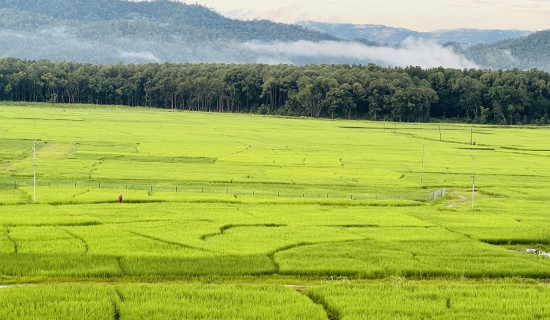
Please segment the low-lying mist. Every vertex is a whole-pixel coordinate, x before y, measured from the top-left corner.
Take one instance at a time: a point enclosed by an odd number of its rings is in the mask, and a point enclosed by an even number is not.
[[[315,42],[307,41],[266,43],[254,42],[243,43],[245,50],[253,52],[259,56],[256,62],[269,63],[293,63],[296,59],[300,60],[307,59],[328,61],[333,60],[351,63],[366,63],[373,62],[383,66],[419,66],[425,68],[439,67],[440,66],[454,68],[475,68],[479,67],[473,62],[447,48],[435,43],[409,38],[400,45],[395,47],[381,46],[370,46],[357,42],[343,42],[329,41]]]
[[[14,57],[32,60],[47,59],[54,61],[64,61],[87,62],[97,64],[165,62],[186,63],[239,63],[294,64],[298,65],[323,63],[330,64],[362,64],[375,63],[382,66],[419,66],[425,68],[437,67],[468,68],[479,67],[475,63],[456,53],[451,49],[440,45],[419,40],[408,39],[399,46],[369,46],[358,42],[338,41],[327,41],[317,42],[307,41],[285,42],[225,42],[218,40],[206,41],[198,43],[181,38],[175,38],[170,41],[156,41],[131,38],[108,37],[92,40],[76,36],[65,30],[56,29],[38,34],[1,30],[0,57]]]

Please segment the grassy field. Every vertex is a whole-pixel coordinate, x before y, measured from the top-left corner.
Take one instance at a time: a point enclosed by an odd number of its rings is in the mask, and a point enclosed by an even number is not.
[[[547,209],[550,186],[550,129],[543,127],[498,127],[451,124],[419,124],[283,118],[230,114],[188,113],[136,108],[2,104],[0,108],[0,283],[12,286],[0,289],[1,318],[12,319],[23,317],[46,319],[92,314],[98,319],[202,318],[207,319],[365,319],[411,319],[516,318],[535,319],[549,316],[537,307],[549,295],[550,258],[524,252],[528,248],[550,251],[550,214]],[[36,141],[37,204],[34,200],[32,143]],[[376,309],[363,301],[381,299],[394,307]],[[475,206],[472,210],[472,173],[475,159]],[[433,201],[433,194],[445,188],[446,196]],[[122,191],[125,201],[120,205],[116,199]],[[282,285],[298,284],[299,291]],[[513,306],[507,301],[517,295]],[[473,301],[480,304],[466,309]],[[524,312],[531,305],[533,313]]]

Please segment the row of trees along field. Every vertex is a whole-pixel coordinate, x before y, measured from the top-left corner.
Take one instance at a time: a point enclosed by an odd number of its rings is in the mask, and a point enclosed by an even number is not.
[[[546,123],[550,112],[550,74],[538,70],[523,71],[516,69],[507,71],[475,70],[461,70],[444,68],[424,69],[418,67],[396,68],[385,68],[370,64],[366,66],[334,65],[308,65],[304,66],[247,64],[243,65],[203,64],[187,64],[97,65],[65,62],[29,61],[11,58],[0,59],[0,99],[7,101],[110,104],[204,111],[233,112],[248,112],[294,116],[382,119],[398,121],[423,122],[432,119],[458,119],[478,123],[519,124]]]

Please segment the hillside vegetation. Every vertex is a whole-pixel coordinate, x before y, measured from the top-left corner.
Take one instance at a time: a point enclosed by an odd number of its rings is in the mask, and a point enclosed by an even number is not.
[[[313,30],[324,32],[343,39],[352,40],[358,39],[367,40],[375,43],[382,44],[398,45],[409,38],[431,41],[443,44],[450,43],[470,44],[493,43],[504,40],[526,36],[533,32],[523,30],[461,29],[440,30],[429,32],[420,32],[402,28],[395,28],[382,25],[369,25],[338,23],[328,23],[309,21],[304,21],[297,24]]]
[[[134,37],[146,40],[164,40],[167,35],[183,37],[179,40],[205,40],[209,39],[230,40],[282,40],[286,41],[302,39],[307,40],[321,40],[336,39],[326,34],[307,30],[299,26],[274,23],[266,20],[244,21],[229,19],[203,6],[197,5],[189,5],[173,1],[163,0],[140,2],[117,0],[100,0],[96,1],[74,0],[14,0],[0,3],[3,15],[2,24],[3,28],[27,28],[32,31],[35,26],[48,27],[52,24],[73,29],[76,34],[83,38],[98,39],[116,36]],[[29,18],[37,16],[38,20]]]
[[[534,33],[528,36],[515,39],[510,39],[501,41],[494,44],[477,45],[470,47],[456,49],[459,52],[463,52],[466,57],[487,68],[494,68],[509,69],[513,68],[526,69],[536,68],[549,71],[550,69],[550,30],[547,30]]]
[[[312,41],[335,40],[332,36],[298,26],[275,23],[266,20],[240,21],[227,18],[205,7],[164,0],[145,2],[114,0],[84,1],[30,0],[15,0],[0,2],[0,34],[3,40],[0,46],[0,56],[7,56],[30,59],[39,59],[46,58],[57,61],[70,61],[99,63],[175,61],[185,62],[220,61],[252,62],[256,59],[253,53],[244,53],[239,43],[249,41],[287,41],[308,40]]]

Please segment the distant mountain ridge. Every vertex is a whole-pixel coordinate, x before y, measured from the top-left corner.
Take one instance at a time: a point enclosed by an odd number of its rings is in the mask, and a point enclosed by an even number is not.
[[[203,6],[164,0],[145,2],[136,2],[117,0],[4,0],[0,2],[0,56],[9,56],[34,60],[47,58],[56,61],[68,60],[79,62],[104,63],[116,63],[120,61],[130,63],[157,62],[167,61],[176,62],[254,62],[255,56],[237,48],[232,44],[249,41],[279,41],[283,42],[304,40],[313,41],[334,41],[339,39],[325,33],[309,30],[301,26],[276,23],[265,20],[243,21],[227,18]]]
[[[535,68],[550,72],[550,30],[546,30],[533,33],[525,37],[504,40],[493,44],[482,44],[471,46],[455,46],[454,50],[480,65],[486,68],[497,69],[511,69],[516,68],[525,70]]]
[[[447,30],[425,33],[391,27],[370,25],[330,24],[313,22],[291,25],[262,20],[243,21],[227,18],[206,7],[167,0],[148,1],[102,0],[0,0],[0,57],[11,57],[33,60],[71,61],[98,64],[166,62],[183,63],[220,63],[307,64],[364,64],[373,63],[383,66],[404,66],[471,68],[535,68],[550,71],[550,35],[546,32],[530,33],[522,30],[473,30],[469,29]],[[506,37],[517,37],[525,34],[529,36],[493,42]]]
[[[265,20],[241,21],[228,18],[200,5],[189,5],[178,2],[165,0],[138,2],[119,0],[5,0],[0,3],[0,11],[2,15],[1,24],[5,27],[13,27],[13,17],[17,22],[16,28],[20,28],[29,25],[37,25],[33,18],[50,26],[53,22],[71,27],[78,27],[85,30],[90,25],[98,28],[98,23],[112,24],[116,23],[130,25],[138,23],[146,23],[144,27],[140,29],[127,29],[126,32],[139,31],[143,30],[160,34],[166,32],[183,35],[187,32],[202,29],[207,39],[215,38],[248,40],[254,39],[261,40],[265,39],[287,41],[307,39],[312,41],[333,40],[337,38],[321,32],[308,30],[300,26],[277,23]],[[153,24],[154,28],[150,29]]]
[[[309,21],[303,21],[296,24],[315,31],[324,32],[336,37],[348,40],[353,40],[357,39],[366,40],[380,44],[387,44],[391,45],[400,44],[408,38],[412,38],[433,41],[442,44],[453,42],[464,44],[493,43],[506,39],[526,36],[532,33],[532,31],[522,30],[503,30],[461,29],[439,30],[429,32],[420,32],[402,28],[395,28],[382,25],[356,24],[334,23],[329,23]]]

